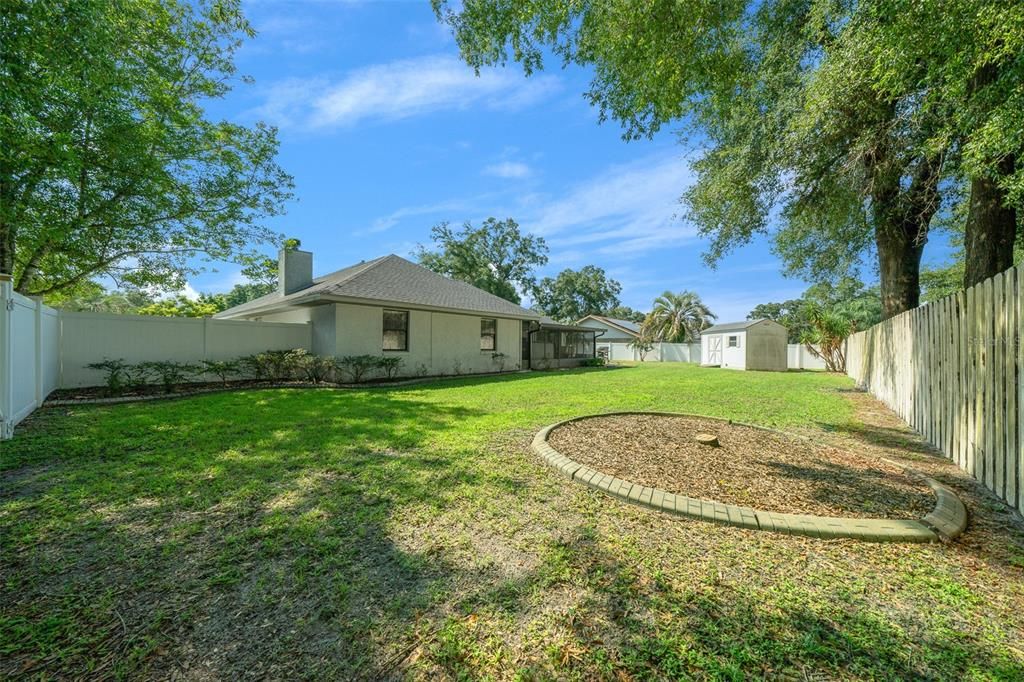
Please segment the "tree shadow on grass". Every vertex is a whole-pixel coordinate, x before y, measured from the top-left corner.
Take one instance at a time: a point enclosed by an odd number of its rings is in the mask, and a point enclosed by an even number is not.
[[[463,601],[461,612],[480,614],[481,620],[497,615],[516,618],[532,610],[543,623],[532,628],[547,639],[538,645],[548,656],[530,657],[516,669],[522,679],[606,678],[625,679],[741,679],[745,678],[830,679],[850,676],[869,679],[964,679],[977,672],[1001,679],[1017,679],[1024,675],[1024,666],[1005,651],[992,648],[982,631],[958,632],[929,621],[927,611],[907,609],[905,604],[870,604],[857,597],[836,598],[843,585],[823,585],[809,576],[767,577],[764,581],[730,582],[710,578],[680,586],[659,571],[651,572],[620,554],[612,554],[596,531],[584,525],[572,539],[548,546],[544,563],[530,574]],[[492,635],[485,630],[476,632],[462,625],[465,619],[453,618],[446,624],[443,636],[429,646],[425,667],[440,678],[474,679],[489,675],[492,655],[478,653],[478,641]],[[575,596],[568,604],[547,614],[536,614],[537,591],[553,592],[562,585]]]
[[[395,546],[387,526],[396,509],[407,505],[442,508],[464,486],[481,486],[480,473],[469,460],[421,447],[480,414],[478,410],[391,396],[375,391],[328,394],[296,391],[219,394],[187,403],[76,410],[19,435],[17,452],[2,452],[8,460],[0,503],[0,548],[5,556],[0,589],[5,606],[0,635],[5,653],[0,673],[89,677],[187,674],[220,678],[358,677],[375,668],[415,626],[417,614],[429,608],[438,590],[458,572],[441,555]],[[61,432],[62,452],[52,452],[54,430]]]

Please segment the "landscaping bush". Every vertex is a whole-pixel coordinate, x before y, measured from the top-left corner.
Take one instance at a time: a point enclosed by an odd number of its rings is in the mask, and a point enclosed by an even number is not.
[[[290,363],[306,380],[314,384],[318,384],[328,380],[336,368],[335,358],[316,355],[302,349],[297,349],[290,352]]]
[[[149,377],[157,378],[166,393],[172,392],[175,386],[187,382],[201,371],[200,367],[192,364],[173,361],[151,361],[138,364],[138,369],[145,371]]]
[[[110,395],[118,395],[123,392],[125,388],[130,382],[130,375],[131,365],[125,363],[123,359],[114,359],[104,358],[103,361],[86,365],[87,368],[102,371],[106,374],[104,380],[107,391]]]
[[[347,374],[353,383],[359,383],[363,380],[367,373],[379,367],[381,358],[377,356],[369,355],[343,356],[337,360],[338,367]]]
[[[239,362],[245,373],[255,380],[270,380],[277,381],[291,379],[298,371],[297,362],[295,353],[303,349],[293,350],[269,350],[240,358]]]
[[[390,356],[380,357],[377,363],[377,367],[383,371],[387,379],[390,380],[394,378],[404,363],[403,359],[400,357]]]
[[[595,358],[590,358],[583,361],[580,366],[583,367],[602,367],[606,365],[606,359],[603,357],[593,357]]]
[[[222,383],[227,384],[229,377],[238,375],[242,373],[241,360],[217,361],[207,360],[203,360],[202,365],[204,373],[211,374],[218,377]]]

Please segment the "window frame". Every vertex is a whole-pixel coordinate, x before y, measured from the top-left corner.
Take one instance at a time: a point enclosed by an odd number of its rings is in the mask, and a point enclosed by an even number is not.
[[[497,318],[480,318],[480,351],[485,352],[494,353],[498,352],[498,322]],[[483,347],[483,340],[488,337],[492,338],[492,347],[488,349]],[[485,333],[484,326],[486,322],[493,322],[493,331],[489,333]]]
[[[726,342],[726,348],[740,348],[740,338],[738,334],[736,335],[727,335]],[[735,344],[732,342],[735,341]]]
[[[406,310],[384,308],[382,311],[382,352],[386,353],[405,352],[409,352],[409,345],[410,311]],[[404,331],[404,347],[400,348],[385,348],[385,339],[389,331],[391,332]],[[388,313],[394,313],[403,314],[405,323],[403,329],[388,329],[385,322]]]

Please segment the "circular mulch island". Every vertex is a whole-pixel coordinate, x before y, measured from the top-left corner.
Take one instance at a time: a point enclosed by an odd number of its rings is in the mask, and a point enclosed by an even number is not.
[[[921,518],[935,507],[935,497],[928,485],[907,475],[902,468],[866,456],[814,444],[807,440],[738,424],[686,416],[631,414],[593,417],[563,424],[552,430],[547,441],[564,456],[609,475],[681,495],[778,512],[864,518]],[[696,440],[699,433],[718,436],[719,447],[704,445]]]
[[[822,538],[846,538],[882,542],[930,542],[957,537],[966,528],[968,511],[952,489],[890,460],[876,459],[814,443],[810,440],[764,428],[694,415],[626,412],[579,417],[545,427],[535,435],[531,448],[548,463],[570,479],[625,501],[674,515],[749,529]]]

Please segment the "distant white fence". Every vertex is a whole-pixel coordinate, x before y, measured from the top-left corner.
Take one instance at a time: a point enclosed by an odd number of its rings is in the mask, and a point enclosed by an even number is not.
[[[644,360],[650,362],[685,362],[700,363],[700,344],[672,343],[656,343],[651,351],[645,355]],[[626,342],[601,342],[600,337],[596,341],[596,346],[599,351],[603,348],[607,349],[607,356],[609,361],[640,361],[640,353]]]
[[[816,356],[803,344],[787,344],[787,365],[789,369],[798,369],[821,370],[827,369],[825,363],[821,358]]]
[[[103,373],[84,366],[106,358],[121,359],[129,363],[166,360],[197,363],[205,359],[222,360],[275,349],[311,348],[312,326],[308,323],[253,322],[202,318],[178,318],[61,312],[13,292],[10,280],[0,275],[0,434],[0,438],[10,438],[16,425],[38,407],[53,390],[103,384]]]
[[[1024,270],[1014,267],[963,292],[903,313],[850,337],[847,348],[847,372],[861,385],[895,411],[934,446],[1013,507],[1024,511],[1024,343],[1022,339],[1024,323]]]
[[[645,357],[646,362],[685,362],[699,364],[701,360],[701,345],[697,343],[688,344],[684,343],[658,343]],[[815,356],[802,344],[789,344],[787,348],[788,368],[793,369],[802,369],[825,370],[825,364],[821,359]],[[599,337],[596,345],[599,350],[603,347],[607,348],[609,361],[640,361],[640,355],[634,348],[623,342],[611,342],[601,343]]]

